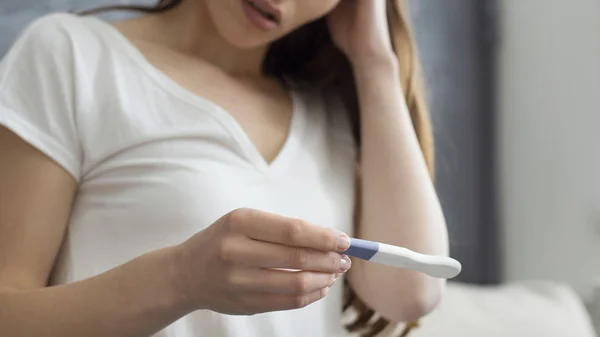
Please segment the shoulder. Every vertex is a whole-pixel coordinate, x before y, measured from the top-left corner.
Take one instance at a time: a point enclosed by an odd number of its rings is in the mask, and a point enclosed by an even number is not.
[[[40,51],[55,52],[59,52],[63,51],[72,44],[74,33],[82,30],[84,23],[84,19],[71,14],[61,13],[54,13],[36,19],[28,24],[20,33],[14,47],[17,48],[34,48]]]
[[[79,20],[76,16],[69,14],[51,14],[39,18],[29,23],[19,34],[16,40],[0,64],[0,86],[5,89],[1,91],[6,93],[6,88],[25,87],[42,82],[46,83],[50,81],[58,82],[64,82],[55,78],[63,79],[71,77],[75,56],[75,50],[72,35],[80,25]]]
[[[31,22],[19,33],[18,37],[0,63],[0,103],[6,108],[10,108],[18,111],[25,110],[38,110],[49,103],[61,101],[60,106],[65,110],[73,107],[74,101],[80,101],[81,84],[80,75],[88,69],[84,65],[88,65],[93,56],[94,51],[84,44],[87,39],[80,34],[86,34],[88,24],[84,18],[71,14],[62,13],[43,16]],[[71,98],[62,103],[61,98]],[[27,92],[26,98],[22,93]]]
[[[93,19],[67,13],[53,13],[38,18],[29,23],[19,34],[12,48],[6,56],[7,59],[13,58],[26,57],[30,60],[34,60],[45,62],[60,61],[61,58],[72,57],[76,50],[84,50],[92,46],[95,40],[91,37],[93,25]],[[36,57],[31,57],[31,52]]]
[[[65,92],[71,92],[70,88],[81,85],[86,85],[87,81],[79,81],[96,70],[102,59],[102,50],[106,48],[106,44],[103,39],[104,34],[99,19],[66,13],[53,13],[35,19],[22,29],[10,49],[0,62],[0,86],[3,92],[11,88],[28,87],[32,85],[39,87],[44,86],[54,91],[61,90]]]

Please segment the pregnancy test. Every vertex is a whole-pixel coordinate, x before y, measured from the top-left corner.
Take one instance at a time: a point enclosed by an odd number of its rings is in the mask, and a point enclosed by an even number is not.
[[[376,242],[357,239],[353,238],[349,249],[343,254],[371,262],[398,268],[411,269],[428,275],[437,278],[450,279],[455,277],[461,272],[462,266],[458,261],[449,257],[428,255],[417,253],[406,248]]]

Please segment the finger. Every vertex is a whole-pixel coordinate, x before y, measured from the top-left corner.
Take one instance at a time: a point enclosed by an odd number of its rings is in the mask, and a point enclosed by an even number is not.
[[[292,269],[328,273],[345,273],[351,268],[351,262],[348,257],[335,252],[325,252],[308,248],[302,248],[286,246],[268,242],[252,240],[248,240],[237,246],[239,253],[232,255],[240,259],[232,262],[248,266],[263,268],[273,268]]]
[[[335,274],[330,274],[313,272],[250,268],[239,268],[231,276],[231,283],[243,291],[247,292],[280,294],[308,294],[331,286],[335,281]]]
[[[319,226],[300,220],[280,216],[255,210],[240,210],[231,213],[229,220],[238,224],[242,232],[250,238],[257,240],[297,247],[310,248],[322,251],[327,251],[342,252],[348,249],[350,245],[350,239],[346,234],[332,229]]]
[[[324,288],[308,294],[297,294],[293,295],[285,294],[263,294],[257,295],[249,299],[249,302],[252,307],[256,308],[257,311],[262,313],[267,312],[298,309],[303,308],[322,299],[327,295],[329,288]]]

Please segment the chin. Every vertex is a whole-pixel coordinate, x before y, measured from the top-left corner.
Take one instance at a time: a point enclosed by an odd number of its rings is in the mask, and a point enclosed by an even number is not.
[[[226,27],[218,28],[219,32],[223,39],[233,46],[239,49],[245,49],[247,50],[261,48],[268,46],[273,40],[259,33],[249,33],[248,30],[238,29],[241,25],[237,27]]]

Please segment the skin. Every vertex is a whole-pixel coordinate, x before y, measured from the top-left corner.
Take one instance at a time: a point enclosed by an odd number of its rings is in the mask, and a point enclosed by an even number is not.
[[[350,60],[354,70],[358,92],[362,131],[361,161],[358,174],[360,199],[357,206],[358,234],[360,238],[402,246],[422,253],[447,256],[449,252],[447,229],[443,213],[416,136],[404,97],[398,69],[399,65],[391,45],[384,1],[355,0],[342,2],[330,17],[330,28],[334,41]],[[413,321],[430,312],[439,304],[446,282],[409,270],[396,269],[356,260],[349,277],[352,286],[360,297],[374,309],[393,321]]]
[[[0,323],[6,336],[149,336],[192,311],[203,309],[242,315],[303,307],[324,297],[337,276],[346,271],[352,263],[337,253],[347,248],[347,238],[344,234],[309,223],[252,210],[235,210],[182,244],[146,254],[99,276],[66,285],[47,287],[48,279],[64,235],[78,184],[66,171],[8,130],[0,127],[0,273]],[[279,29],[266,33],[248,25],[236,0],[191,0],[171,12],[118,23],[117,27],[145,54],[152,63],[186,88],[224,107],[238,120],[268,162],[274,158],[285,141],[291,115],[290,96],[274,82],[260,75],[260,66],[268,43],[310,20],[329,14],[331,31],[336,43],[351,61],[357,81],[362,121],[363,141],[358,175],[361,200],[357,204],[359,237],[404,246],[423,253],[447,255],[448,247],[444,218],[417,141],[403,97],[396,58],[389,42],[383,1],[363,0],[298,0],[280,1],[283,20]],[[375,309],[394,321],[407,321],[421,317],[437,305],[445,283],[421,274],[354,261],[348,277],[357,294]],[[265,268],[297,269],[302,272],[274,271]]]

